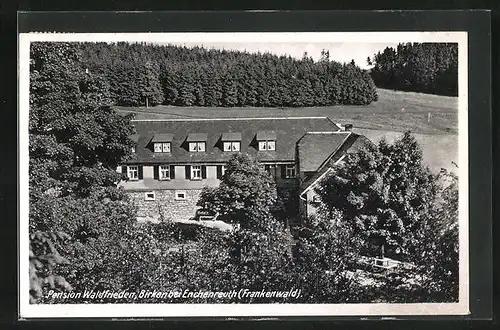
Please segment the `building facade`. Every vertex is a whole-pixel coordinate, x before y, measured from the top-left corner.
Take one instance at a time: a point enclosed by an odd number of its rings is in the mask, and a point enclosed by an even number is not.
[[[278,193],[286,195],[291,202],[290,217],[294,222],[314,211],[314,203],[313,186],[321,175],[328,173],[328,169],[341,159],[343,155],[358,144],[361,136],[344,129],[326,117],[288,117],[284,118],[237,118],[209,119],[133,120],[136,134],[131,137],[135,144],[131,156],[117,169],[126,179],[119,183],[129,194],[138,208],[138,217],[143,219],[158,220],[162,215],[165,219],[186,220],[193,216],[198,208],[196,204],[203,186],[214,187],[218,186],[225,170],[225,165],[234,153],[246,153],[259,162],[267,172],[275,178]]]

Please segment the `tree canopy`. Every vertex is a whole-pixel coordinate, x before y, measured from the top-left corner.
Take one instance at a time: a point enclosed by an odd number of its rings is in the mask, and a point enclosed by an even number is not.
[[[355,224],[357,233],[365,238],[367,252],[373,255],[386,255],[404,259],[411,258],[420,238],[423,233],[422,225],[433,209],[437,191],[436,181],[432,173],[422,162],[422,152],[414,137],[407,131],[402,137],[391,145],[382,139],[377,145],[368,145],[358,153],[348,156],[344,163],[335,168],[333,174],[323,181],[317,189],[322,202],[326,204],[330,210],[341,210],[345,221],[349,221]]]
[[[377,87],[399,90],[429,93],[450,96],[458,96],[458,44],[454,43],[400,43],[396,48],[388,47],[374,55],[372,59],[368,58],[368,64],[374,65],[371,71],[371,75]]]
[[[266,220],[272,217],[272,211],[277,199],[277,194],[275,182],[265,171],[257,161],[252,159],[248,154],[234,154],[227,163],[225,172],[218,187],[214,188],[205,187],[201,194],[198,205],[220,213],[228,217],[231,221],[244,227],[250,227],[255,228],[261,226],[265,226]]]
[[[278,56],[267,53],[250,54],[245,52],[210,49],[199,47],[189,48],[170,45],[161,45],[118,42],[120,43],[84,43],[80,45],[83,51],[83,61],[90,71],[101,74],[110,86],[110,94],[115,104],[129,106],[144,106],[161,104],[183,106],[213,106],[232,107],[236,106],[289,107],[320,106],[343,104],[369,104],[377,100],[375,86],[369,74],[354,64],[346,64],[330,61],[328,52],[324,51],[321,61],[315,62],[309,57],[298,60],[288,56]]]
[[[111,102],[107,83],[101,76],[86,71],[81,59],[81,51],[76,45],[68,43],[31,43],[30,62],[30,101],[29,144],[30,162],[29,166],[30,202],[30,268],[32,301],[40,300],[44,289],[48,287],[66,289],[79,286],[85,278],[93,278],[89,273],[86,277],[75,276],[78,259],[96,248],[91,241],[106,240],[110,244],[111,235],[130,228],[135,209],[125,202],[127,196],[115,186],[121,177],[116,173],[116,166],[129,154],[133,142],[128,138],[134,131],[130,123],[130,116],[120,116],[109,106]],[[107,251],[103,249],[95,257],[106,261]],[[91,267],[89,260],[85,258],[86,267]]]

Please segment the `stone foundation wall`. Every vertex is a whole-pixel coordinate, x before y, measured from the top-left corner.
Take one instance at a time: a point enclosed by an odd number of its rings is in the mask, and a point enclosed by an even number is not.
[[[151,220],[159,220],[160,216],[160,212],[162,212],[165,219],[180,220],[186,220],[194,216],[196,211],[200,207],[196,206],[201,190],[182,190],[186,195],[185,200],[176,200],[176,190],[154,190],[155,196],[155,200],[146,200],[145,195],[146,191],[129,191],[127,192],[133,201],[138,207],[138,218],[143,218]]]

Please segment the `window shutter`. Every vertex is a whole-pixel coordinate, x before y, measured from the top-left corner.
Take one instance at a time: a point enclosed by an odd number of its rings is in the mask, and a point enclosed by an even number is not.
[[[190,171],[190,167],[191,166],[187,165],[185,167],[185,175],[186,179],[190,179],[191,178]]]
[[[201,171],[202,179],[206,179],[206,165],[202,165],[201,167]]]
[[[174,165],[170,165],[170,177],[171,179],[175,179],[175,167]]]
[[[141,180],[143,179],[143,166],[140,166],[139,164],[138,169],[138,179]]]
[[[221,179],[222,177],[222,165],[217,165],[216,168],[217,172],[216,176],[217,174],[217,179]]]
[[[128,175],[127,174],[127,166],[122,166],[121,168],[122,174]]]
[[[153,176],[155,180],[159,180],[159,166],[157,165],[156,164],[153,168]]]
[[[285,178],[286,176],[286,165],[282,164],[284,165],[281,165],[281,178]]]

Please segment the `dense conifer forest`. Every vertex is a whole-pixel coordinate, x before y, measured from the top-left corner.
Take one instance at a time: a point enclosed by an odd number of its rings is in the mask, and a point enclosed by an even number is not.
[[[371,75],[378,87],[390,89],[427,93],[450,96],[458,96],[458,43],[407,43],[405,44],[399,44],[396,48],[388,47],[382,52],[378,52],[372,59],[368,58],[368,64],[373,64],[374,66],[371,71]]]
[[[261,54],[252,54],[244,52],[209,49],[199,47],[189,48],[176,46],[139,43],[132,44],[120,42],[118,43],[82,43],[83,61],[90,71],[102,75],[109,85],[111,97],[116,105],[133,106],[152,106],[161,104],[183,106],[219,106],[292,107],[344,105],[366,105],[377,100],[376,86],[368,73],[352,63],[344,64],[329,60],[329,52],[324,51],[320,61],[315,62],[305,54],[300,61],[289,56],[278,56],[267,53]]]

